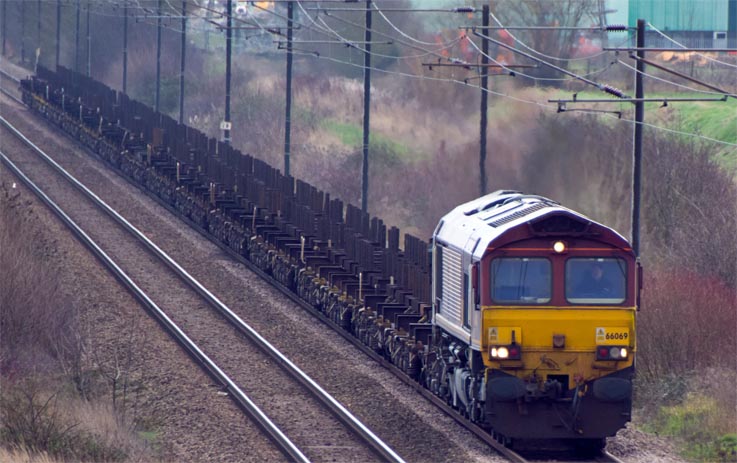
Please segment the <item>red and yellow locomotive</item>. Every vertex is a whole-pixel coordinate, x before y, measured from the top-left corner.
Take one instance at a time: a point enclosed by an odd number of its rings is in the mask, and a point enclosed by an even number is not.
[[[642,271],[628,242],[613,230],[548,199],[509,191],[498,191],[455,208],[441,220],[433,235],[433,312],[435,360],[426,363],[425,383],[470,419],[489,429],[507,443],[520,439],[568,439],[591,448],[601,448],[606,437],[614,435],[630,418],[636,347],[635,322]]]

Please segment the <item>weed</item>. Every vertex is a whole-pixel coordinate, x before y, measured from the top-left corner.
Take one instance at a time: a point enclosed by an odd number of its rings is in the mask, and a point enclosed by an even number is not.
[[[82,355],[77,326],[78,313],[76,309],[61,291],[59,274],[46,262],[56,251],[52,243],[40,241],[37,233],[25,236],[24,231],[35,218],[33,209],[28,208],[28,202],[14,189],[2,184],[0,188],[5,193],[0,200],[0,258],[0,305],[3,309],[0,313],[0,372],[10,378],[23,376],[29,372],[52,371],[61,366],[66,368],[79,363]]]
[[[687,375],[678,376],[670,375],[670,379],[663,378],[649,383],[638,381],[637,396],[638,404],[646,410],[642,415],[650,417],[642,424],[645,430],[659,434],[674,437],[681,441],[683,454],[691,460],[730,462],[735,460],[737,448],[737,393],[734,389],[737,373],[724,369],[704,368]]]
[[[726,434],[718,439],[716,452],[721,462],[737,462],[737,434],[731,433],[730,434]]]
[[[127,343],[114,343],[130,347],[113,352],[111,361],[102,352],[107,350],[103,345],[89,350],[88,331],[81,328],[83,318],[61,288],[62,280],[55,266],[56,242],[36,216],[36,210],[20,190],[5,183],[0,183],[0,312],[0,444],[12,458],[4,458],[0,451],[0,461],[15,461],[19,460],[50,461],[54,458],[77,461],[105,461],[152,460],[152,451],[130,433],[137,414],[125,412],[135,404],[131,397],[140,387],[140,377],[132,378],[133,363],[141,361],[140,351],[146,350],[145,342],[133,343],[132,335],[139,327],[127,319],[119,333],[128,336]],[[91,401],[105,385],[106,378],[111,384],[111,404],[99,400]],[[94,353],[98,365],[95,371],[88,366],[90,353]],[[101,390],[99,396],[108,397]]]

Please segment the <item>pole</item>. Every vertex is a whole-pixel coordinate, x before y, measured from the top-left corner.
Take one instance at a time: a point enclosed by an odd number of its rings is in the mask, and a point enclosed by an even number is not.
[[[75,43],[75,61],[74,68],[75,72],[79,72],[79,51],[80,29],[80,4],[81,0],[76,0],[76,20]]]
[[[488,123],[487,119],[488,107],[488,67],[489,61],[488,54],[489,42],[486,40],[482,40],[482,53],[481,60],[482,64],[481,77],[480,138],[480,152],[479,163],[480,185],[480,196],[486,195],[487,187],[487,179],[485,166],[487,154],[487,129]],[[488,27],[490,14],[489,5],[487,4],[482,7],[482,23],[483,27]]]
[[[179,123],[183,125],[184,117],[184,97],[185,91],[184,87],[185,83],[185,76],[186,42],[186,29],[187,21],[186,17],[187,9],[187,4],[186,0],[182,0],[182,21],[181,25],[182,29],[181,38],[181,48],[180,71],[180,77],[179,114]]]
[[[632,233],[632,247],[636,256],[639,256],[639,250],[640,238],[639,234],[640,222],[640,210],[642,163],[643,125],[644,119],[644,102],[640,100],[635,102],[635,117],[633,157],[633,174]],[[644,98],[643,77],[645,70],[645,64],[642,60],[645,56],[644,48],[645,44],[645,29],[646,21],[638,18],[637,25],[636,38],[638,59],[636,65],[637,72],[635,78],[635,98],[640,99]]]
[[[284,172],[286,176],[290,176],[290,160],[291,138],[291,116],[292,82],[292,66],[293,62],[292,47],[293,33],[292,29],[293,25],[293,3],[291,0],[287,5],[287,40],[286,73],[286,104],[285,127],[285,137]]]
[[[41,0],[37,0],[37,48],[40,54],[41,44],[41,36],[42,14],[42,9]],[[35,60],[38,61],[38,58]]]
[[[56,17],[57,21],[56,30],[56,51],[55,64],[57,71],[60,64],[60,48],[61,28],[60,30],[61,22],[61,0],[57,0],[57,6]]]
[[[122,92],[126,94],[127,88],[127,62],[128,30],[128,4],[126,1],[123,10],[123,61]]]
[[[158,0],[157,17],[157,42],[156,65],[156,73],[155,96],[155,111],[159,113],[160,105],[160,86],[161,68],[160,64],[161,58],[161,41],[162,19],[162,0]]]
[[[21,4],[21,63],[25,63],[25,12],[26,8],[25,7],[26,3],[24,0]]]
[[[206,21],[209,25],[212,17],[212,11],[214,7],[214,0],[208,0],[206,15]],[[209,27],[205,31],[204,47],[206,51],[209,51],[210,33]]]
[[[92,42],[91,39],[90,16],[90,8],[91,10],[90,0],[87,1],[86,24],[87,46],[87,67],[86,74],[89,78],[91,75],[91,46]]]
[[[371,50],[372,4],[371,0],[366,0],[365,28],[365,39],[364,70],[364,96],[363,103],[364,107],[363,128],[363,156],[362,179],[362,211],[367,213],[368,205],[369,160],[369,143],[370,135],[369,131],[370,127],[370,93],[371,63]]]
[[[232,43],[232,0],[227,0],[227,18],[226,41],[226,83],[225,120],[223,125],[224,135],[224,142],[229,145],[231,141],[230,133],[231,113],[230,115],[231,67]]]
[[[2,0],[2,55],[5,56],[6,52],[6,38],[7,22],[6,17],[7,19],[7,1]]]

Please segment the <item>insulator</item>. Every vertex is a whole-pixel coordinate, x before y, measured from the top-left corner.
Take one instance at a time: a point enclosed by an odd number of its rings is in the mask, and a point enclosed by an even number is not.
[[[462,13],[473,13],[477,10],[473,7],[458,7],[453,9],[453,12]]]
[[[602,88],[603,91],[612,95],[616,96],[620,98],[625,98],[625,97],[624,93],[620,90],[609,85],[604,85]]]
[[[624,31],[629,30],[627,26],[623,24],[615,24],[611,25],[607,25],[605,29],[608,31]]]

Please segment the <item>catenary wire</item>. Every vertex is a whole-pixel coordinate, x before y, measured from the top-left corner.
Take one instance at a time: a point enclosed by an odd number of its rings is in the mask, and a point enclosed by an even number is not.
[[[687,47],[661,31],[649,22],[648,26],[657,33],[671,42],[678,46],[682,48],[687,48]],[[724,65],[730,67],[737,68],[737,65],[721,61],[707,55],[700,53],[696,52],[697,55],[702,57],[713,62]]]

